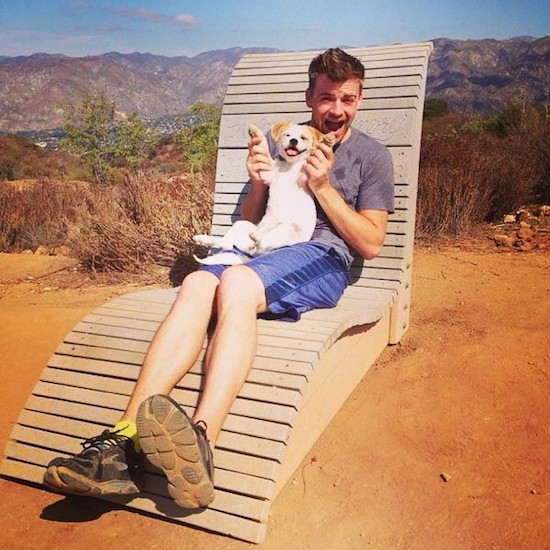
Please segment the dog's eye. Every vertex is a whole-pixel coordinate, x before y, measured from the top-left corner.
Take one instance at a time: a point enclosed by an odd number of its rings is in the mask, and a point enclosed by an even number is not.
[[[309,137],[307,135],[303,135],[302,134],[301,139],[306,142],[310,141]]]

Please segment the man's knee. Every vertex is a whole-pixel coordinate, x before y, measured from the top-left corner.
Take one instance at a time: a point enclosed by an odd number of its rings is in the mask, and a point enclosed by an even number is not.
[[[176,301],[186,300],[190,298],[194,299],[207,298],[211,298],[220,282],[216,276],[206,271],[195,271],[185,277],[178,293]]]
[[[230,267],[223,272],[218,289],[218,303],[221,305],[230,305],[234,304],[243,307],[253,307],[259,312],[264,310],[265,306],[265,290],[262,282],[258,275],[251,269],[242,265]]]

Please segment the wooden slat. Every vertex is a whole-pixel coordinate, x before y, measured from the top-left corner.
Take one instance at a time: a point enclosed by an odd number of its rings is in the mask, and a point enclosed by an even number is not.
[[[263,75],[267,81],[271,75],[277,75],[281,74],[283,68],[285,76],[295,74],[301,75],[301,79],[305,73],[306,75],[310,57],[309,60],[300,60],[292,61],[283,65],[282,63],[264,64],[258,66],[239,64],[235,67],[234,74],[235,77],[251,76]],[[414,68],[415,71],[421,72],[424,60],[422,55],[415,55],[409,58],[403,58],[387,56],[385,59],[370,59],[359,54],[365,68],[366,76],[367,80],[370,72],[378,69],[407,68]],[[232,79],[229,84],[233,84]]]
[[[295,90],[303,94],[304,89],[307,85],[307,77],[297,79],[293,82],[268,82],[262,77],[252,84],[238,84],[234,83],[227,88],[226,95],[226,100],[233,101],[233,96],[243,94],[253,94],[260,95],[263,93],[287,93],[291,90]],[[409,75],[397,75],[381,77],[371,77],[366,79],[363,89],[373,94],[375,90],[380,90],[380,93],[387,94],[386,89],[388,89],[390,94],[395,92],[397,88],[401,87],[414,86],[418,89],[422,82],[421,76],[417,74]]]
[[[269,102],[269,98],[265,103],[255,104],[232,104],[224,105],[222,115],[259,114],[265,114],[265,113],[277,115],[282,118],[283,114],[289,118],[298,117],[307,120],[309,113],[304,101],[298,101],[287,103]],[[416,103],[416,98],[412,97],[398,97],[396,98],[364,98],[360,105],[360,109],[366,111],[370,110],[405,109],[414,108]]]
[[[223,149],[219,151],[218,156],[222,164],[218,164],[216,179],[222,184],[240,182],[241,189],[244,189],[246,179],[246,171],[245,162],[247,153],[245,148],[241,149]],[[409,183],[410,158],[410,150],[404,147],[392,147],[390,150],[394,164],[396,183]],[[220,189],[217,184],[216,190]]]
[[[103,426],[108,427],[114,425],[120,417],[121,409],[106,408],[97,403],[86,404],[77,402],[63,401],[62,408],[58,399],[36,395],[31,395],[25,405],[25,409],[63,417],[92,422],[97,426]],[[272,440],[284,442],[288,439],[290,428],[288,424],[230,414],[226,420],[222,429],[236,433],[241,433]]]

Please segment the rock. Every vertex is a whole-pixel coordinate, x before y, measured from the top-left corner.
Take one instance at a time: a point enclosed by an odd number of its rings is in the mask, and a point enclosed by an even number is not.
[[[516,216],[511,214],[509,214],[504,217],[503,222],[506,224],[515,223],[516,221]]]
[[[523,252],[528,252],[534,249],[535,248],[535,244],[533,242],[529,241],[530,242],[525,242],[520,244],[518,247],[519,250]]]
[[[60,255],[70,257],[71,255],[71,250],[68,246],[64,245],[60,245],[62,246],[56,247],[53,251],[55,255]]]
[[[507,235],[502,234],[498,234],[493,237],[493,239],[497,246],[512,247],[515,245],[516,241],[514,237]]]
[[[522,226],[517,232],[517,238],[523,242],[528,242],[533,240],[535,234],[533,230],[529,227]]]
[[[528,220],[531,216],[530,212],[528,210],[521,208],[523,209],[519,209],[516,213],[516,221],[519,222],[524,222]]]

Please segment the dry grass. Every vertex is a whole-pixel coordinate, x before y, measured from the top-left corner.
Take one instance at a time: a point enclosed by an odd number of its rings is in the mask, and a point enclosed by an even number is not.
[[[207,230],[210,226],[213,184],[209,174],[202,174],[192,178],[186,177],[159,179],[127,177],[116,185],[101,186],[54,181],[40,181],[18,190],[14,185],[0,184],[0,251],[14,252],[41,247],[52,249],[64,245],[69,247],[72,255],[78,258],[84,268],[89,270],[140,273],[155,266],[175,267],[185,270],[191,268],[193,248],[192,235]]]
[[[212,182],[204,184],[201,178],[190,179],[182,177],[166,181],[146,178],[129,178],[115,186],[102,188],[96,195],[93,207],[71,232],[68,239],[68,245],[84,266],[92,270],[137,273],[153,265],[172,267],[177,260],[191,257],[193,250],[192,236],[207,229],[210,225],[212,197]]]
[[[59,179],[26,180],[22,182],[0,181],[0,252],[13,252],[42,249],[53,251],[62,246],[69,247],[69,253],[78,258],[85,269],[98,272],[143,274],[154,272],[159,265],[169,269],[172,282],[178,283],[184,274],[197,266],[191,256],[195,252],[192,235],[209,231],[211,216],[214,176],[212,168],[195,174],[185,170],[178,159],[178,151],[169,144],[164,144],[148,164],[146,176],[121,176],[110,186],[101,186]],[[476,233],[484,222],[500,221],[503,216],[532,201],[550,199],[550,162],[547,154],[550,134],[548,125],[540,118],[501,137],[486,131],[457,131],[457,127],[464,128],[465,117],[450,116],[427,124],[422,146],[417,217],[417,232],[420,237],[464,236]],[[172,170],[163,170],[163,166],[176,167],[177,176],[171,176]]]
[[[499,221],[507,214],[530,202],[544,200],[549,188],[549,171],[548,148],[550,144],[550,127],[542,121],[537,125],[518,129],[503,137],[486,132],[463,131],[425,136],[422,143],[417,212],[417,230],[420,236],[447,235],[466,235],[476,231],[481,223]]]

